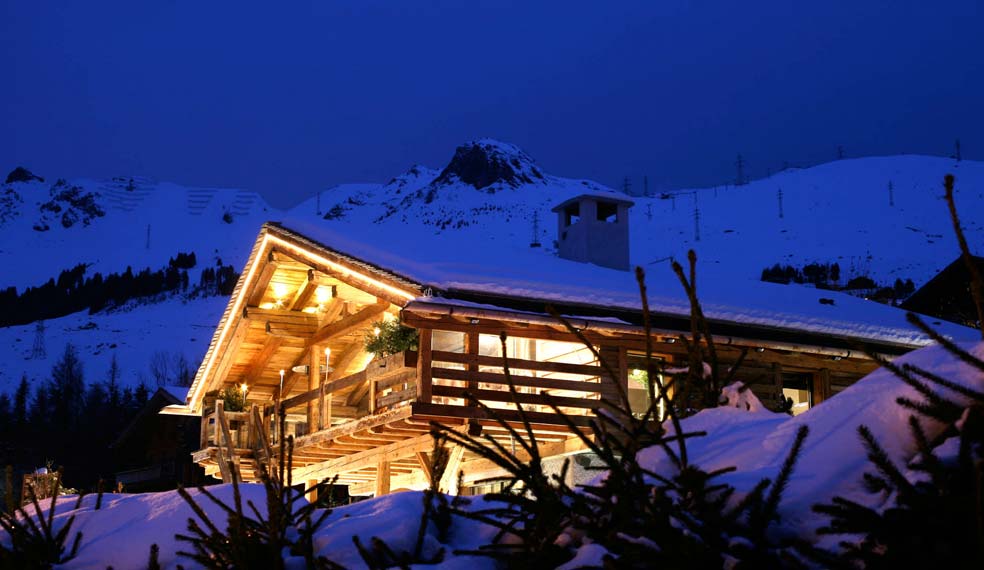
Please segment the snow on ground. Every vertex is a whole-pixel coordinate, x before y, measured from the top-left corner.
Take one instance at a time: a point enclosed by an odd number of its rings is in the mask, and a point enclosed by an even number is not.
[[[55,527],[60,528],[72,516],[76,517],[71,530],[73,539],[76,532],[82,532],[83,537],[77,557],[58,567],[67,570],[103,570],[108,566],[120,569],[146,568],[151,544],[158,544],[161,568],[173,570],[179,564],[189,569],[200,567],[188,558],[178,556],[178,551],[191,551],[190,543],[176,540],[175,534],[187,534],[188,519],[195,516],[191,508],[176,491],[126,495],[104,494],[101,510],[95,510],[96,495],[87,495],[79,509],[75,508],[77,497],[69,496],[60,499],[56,508]],[[422,512],[422,492],[403,492],[334,509],[315,536],[314,547],[317,554],[351,569],[366,567],[351,537],[358,536],[363,545],[369,546],[372,537],[381,537],[395,552],[414,551]],[[446,546],[438,541],[436,527],[429,525],[424,541],[423,556],[430,557],[445,549],[445,562],[432,568],[448,570],[480,570],[494,567],[490,560],[481,557],[453,555],[452,549],[475,549],[490,542],[495,533],[494,529],[473,521],[457,519]],[[261,484],[245,484],[241,486],[242,502],[252,501],[262,515],[266,514],[265,494]],[[219,507],[195,490],[189,490],[217,527],[225,529],[227,520]],[[233,505],[232,485],[209,486],[210,492],[228,505]],[[303,561],[298,558],[287,564],[291,568],[304,568]],[[6,535],[0,530],[0,543],[9,545]],[[49,501],[43,501],[41,510],[46,514]],[[307,504],[302,498],[297,507]]]
[[[883,497],[864,492],[860,475],[871,468],[856,428],[866,424],[896,464],[902,466],[916,453],[907,424],[909,413],[894,402],[900,396],[919,398],[914,390],[882,368],[820,405],[796,417],[743,406],[713,408],[683,420],[684,432],[706,431],[708,436],[688,439],[690,461],[708,471],[734,466],[738,471],[726,474],[719,479],[736,487],[739,495],[752,489],[763,477],[775,478],[801,425],[811,429],[780,506],[782,533],[817,539],[812,532],[826,520],[811,512],[811,506],[837,495],[877,508]],[[63,567],[83,569],[144,567],[151,543],[161,546],[160,561],[165,568],[174,568],[178,562],[191,569],[196,566],[175,556],[179,546],[173,534],[184,533],[191,510],[175,491],[134,495],[105,495],[102,510],[94,511],[95,496],[87,496],[77,511],[73,497],[60,500],[57,519],[61,525],[72,515],[77,516],[73,532],[82,530],[83,538],[79,556]],[[355,535],[366,545],[374,535],[381,538],[397,551],[414,549],[422,505],[422,493],[402,492],[334,509],[314,539],[318,553],[348,567],[357,568],[364,566],[351,539]],[[443,568],[493,568],[488,559],[453,555],[453,550],[471,550],[489,542],[495,530],[470,520],[456,518],[447,544],[439,544],[435,527],[428,526],[424,555],[436,552],[443,546],[448,552]],[[984,374],[957,360],[936,345],[903,356],[898,362],[916,365],[976,390],[984,390]],[[672,468],[662,449],[655,447],[644,450],[640,461],[655,472],[671,476]],[[243,485],[243,496],[263,509],[261,485]],[[589,548],[579,553],[579,562],[596,561],[603,552]],[[232,493],[229,484],[209,488],[221,498],[231,502]],[[984,357],[984,343],[965,346],[978,357]],[[220,521],[217,509],[204,499],[199,504]],[[468,509],[487,507],[481,497],[475,497]],[[930,438],[939,433],[940,426],[926,425]]]
[[[837,495],[877,508],[885,498],[865,492],[861,484],[862,473],[871,468],[856,428],[866,424],[896,464],[902,466],[916,453],[907,424],[909,413],[894,402],[900,396],[919,399],[916,392],[882,368],[817,407],[795,417],[743,406],[708,409],[682,421],[684,432],[706,431],[708,436],[687,439],[690,461],[708,471],[733,466],[738,469],[718,479],[736,487],[739,495],[750,490],[764,477],[775,479],[801,425],[811,428],[779,508],[781,533],[817,540],[813,532],[826,521],[811,511],[811,506]],[[175,533],[183,533],[191,510],[175,492],[105,496],[102,511],[93,510],[95,496],[86,497],[82,508],[74,511],[74,498],[60,500],[59,522],[76,515],[75,530],[84,532],[79,557],[63,566],[67,569],[142,568],[152,543],[160,545],[162,567],[173,568],[179,562],[192,569],[196,565],[176,558]],[[414,548],[422,506],[422,495],[417,492],[401,492],[335,509],[316,536],[314,545],[318,553],[350,568],[364,567],[351,539],[357,535],[364,544],[377,535],[397,551]],[[428,526],[425,554],[445,546],[448,556],[438,568],[475,570],[494,567],[488,559],[453,555],[452,551],[474,549],[489,542],[495,531],[468,519],[456,518],[448,544],[439,545],[435,528]],[[936,345],[902,356],[898,362],[917,365],[975,390],[984,390],[984,374],[960,362]],[[640,461],[655,472],[670,476],[673,467],[659,447],[645,449]],[[243,485],[243,495],[263,509],[261,485]],[[592,547],[579,552],[578,563],[596,561],[603,551]],[[210,487],[219,497],[231,502],[230,485]],[[979,358],[984,357],[984,343],[964,346]],[[925,425],[930,439],[940,432],[939,425]],[[203,500],[200,504],[213,516],[218,510]],[[488,506],[476,496],[469,508]],[[960,402],[961,395],[947,394]]]
[[[733,407],[722,407],[706,410],[684,420],[681,427],[684,432],[707,431],[706,437],[688,439],[688,453],[692,462],[707,471],[733,466],[738,470],[724,475],[717,482],[732,484],[740,492],[749,492],[763,477],[775,480],[801,425],[809,426],[809,432],[779,509],[783,527],[808,537],[826,520],[811,512],[811,505],[840,496],[874,508],[885,498],[865,492],[861,480],[862,473],[871,468],[856,428],[866,425],[896,465],[904,466],[917,451],[907,421],[912,412],[896,404],[896,398],[905,397],[919,402],[925,399],[886,369],[878,369],[827,401],[795,417],[763,410],[752,412]],[[938,345],[932,345],[896,359],[897,364],[912,364],[975,390],[984,391],[984,373],[956,359]],[[661,474],[671,473],[672,465],[661,449],[653,446],[644,452],[641,462]],[[979,358],[984,358],[984,343],[962,346]],[[934,423],[923,425],[930,440],[941,433],[941,426]],[[941,387],[940,392],[958,402],[966,402],[966,398]]]

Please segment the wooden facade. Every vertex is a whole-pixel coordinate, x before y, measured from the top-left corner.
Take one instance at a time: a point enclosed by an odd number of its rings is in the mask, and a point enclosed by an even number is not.
[[[587,348],[553,318],[508,298],[466,300],[435,296],[422,284],[338,252],[277,225],[265,225],[184,406],[175,406],[164,412],[202,415],[200,447],[192,456],[210,475],[224,479],[256,480],[256,461],[270,461],[280,437],[294,435],[293,481],[312,483],[336,475],[353,496],[422,488],[429,483],[430,421],[492,435],[509,448],[519,448],[506,431],[464,398],[468,391],[511,421],[518,421],[504,376],[500,333],[506,333],[510,369],[522,405],[532,419],[546,457],[581,452],[581,444],[539,396],[543,390],[582,426],[603,396],[613,401],[619,383],[634,397],[645,391],[635,379],[647,344],[642,327],[625,320],[577,318],[573,323],[597,349],[617,375],[609,378]],[[721,365],[728,366],[746,354],[738,376],[767,404],[776,404],[785,391],[796,390],[808,396],[807,405],[817,405],[876,367],[874,363],[839,339],[747,328],[733,322],[712,328],[729,334],[716,339]],[[365,340],[375,322],[393,318],[418,331],[418,349],[379,358],[365,352]],[[467,486],[502,476],[494,465],[461,449],[453,449],[443,488],[453,490],[459,469]],[[688,328],[685,321],[660,320],[652,336],[657,355],[669,366],[686,364],[685,348],[675,339]],[[244,391],[247,403],[244,411],[229,412],[215,394],[227,387]],[[274,412],[281,407],[286,411],[286,433],[278,433]],[[902,352],[901,347],[879,347],[886,352]],[[226,457],[232,460],[236,469],[226,469]]]

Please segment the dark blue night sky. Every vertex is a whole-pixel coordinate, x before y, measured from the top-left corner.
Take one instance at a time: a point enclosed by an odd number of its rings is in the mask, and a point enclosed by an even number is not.
[[[441,167],[461,141],[490,136],[520,145],[554,175],[591,178],[615,187],[627,175],[660,188],[717,184],[733,178],[735,154],[742,153],[754,178],[787,162],[801,166],[833,159],[840,144],[848,156],[903,153],[950,154],[959,137],[965,158],[984,158],[984,17],[978,1],[677,2],[251,2],[189,1],[120,2],[3,0],[0,35],[3,79],[0,83],[0,165],[7,171],[20,163],[48,177],[98,177],[140,175],[192,185],[235,186],[257,190],[275,205],[286,206],[335,183],[385,181],[415,163]]]

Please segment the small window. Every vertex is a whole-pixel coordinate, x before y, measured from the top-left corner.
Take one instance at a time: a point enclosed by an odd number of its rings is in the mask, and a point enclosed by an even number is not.
[[[644,355],[634,354],[629,354],[627,359],[628,371],[628,386],[627,394],[631,410],[634,416],[641,417],[648,410],[650,405],[648,383],[649,385],[649,376],[646,367],[646,359]],[[659,420],[663,418],[665,411],[665,403],[660,403],[658,411]],[[658,366],[662,366],[664,359],[654,355],[653,359]]]
[[[564,212],[565,226],[569,226],[578,222],[580,218],[580,212],[579,203],[575,203],[565,207]]]
[[[811,408],[813,404],[812,374],[806,373],[782,373],[782,394],[784,398],[792,402],[791,412],[794,416],[802,413]]]
[[[614,203],[604,202],[599,201],[597,204],[597,220],[609,223],[617,223],[617,218],[618,206]]]

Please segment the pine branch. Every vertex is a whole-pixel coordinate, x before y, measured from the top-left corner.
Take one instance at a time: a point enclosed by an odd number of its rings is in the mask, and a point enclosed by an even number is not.
[[[971,277],[971,294],[976,310],[978,318],[978,325],[981,329],[982,340],[984,337],[984,280],[971,253],[959,220],[954,198],[954,178],[953,174],[947,174],[944,178],[945,197],[950,213],[951,219],[961,252],[961,256]]]

